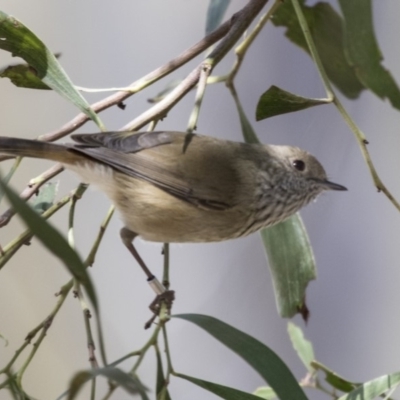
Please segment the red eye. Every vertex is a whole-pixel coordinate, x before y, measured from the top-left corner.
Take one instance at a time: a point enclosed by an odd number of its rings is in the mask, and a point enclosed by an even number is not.
[[[299,171],[304,171],[305,169],[305,165],[304,161],[300,160],[294,160],[292,163],[293,167]]]

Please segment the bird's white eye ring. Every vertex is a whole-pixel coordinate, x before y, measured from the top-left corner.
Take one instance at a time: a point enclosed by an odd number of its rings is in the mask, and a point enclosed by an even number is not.
[[[292,162],[293,167],[299,171],[304,171],[306,166],[304,162],[304,161],[297,159]]]

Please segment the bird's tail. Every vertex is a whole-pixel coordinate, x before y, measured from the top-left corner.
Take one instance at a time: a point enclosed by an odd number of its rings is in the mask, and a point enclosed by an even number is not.
[[[5,137],[0,136],[0,155],[8,155],[17,156],[38,158],[51,160],[63,163],[64,164],[74,164],[83,158],[82,156],[63,145],[34,140]]]

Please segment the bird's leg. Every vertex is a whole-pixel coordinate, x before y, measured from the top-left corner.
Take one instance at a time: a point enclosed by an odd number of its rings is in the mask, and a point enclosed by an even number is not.
[[[172,303],[175,298],[174,291],[167,290],[151,272],[137,251],[133,244],[133,241],[137,235],[136,233],[125,227],[120,230],[120,235],[122,240],[124,244],[133,256],[147,276],[147,280],[150,286],[154,291],[156,293],[156,297],[150,305],[149,307],[154,314],[154,315],[145,325],[146,330],[151,324],[159,313],[162,301],[165,301],[169,313],[172,307]]]

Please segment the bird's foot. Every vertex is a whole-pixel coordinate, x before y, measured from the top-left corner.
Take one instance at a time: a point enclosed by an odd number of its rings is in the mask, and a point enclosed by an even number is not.
[[[149,328],[157,317],[160,316],[160,312],[162,309],[162,304],[165,304],[166,308],[166,315],[170,315],[173,302],[175,299],[175,291],[171,290],[167,290],[162,293],[157,295],[156,297],[149,306],[150,310],[153,312],[153,316],[147,321],[145,325],[145,329]]]

